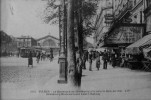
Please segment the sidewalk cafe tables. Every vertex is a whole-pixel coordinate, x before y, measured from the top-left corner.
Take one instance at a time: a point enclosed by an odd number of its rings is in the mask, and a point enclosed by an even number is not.
[[[143,50],[144,58],[146,58],[146,60],[142,61],[142,62],[144,66],[145,70],[150,71],[151,71],[151,46],[147,48],[144,48]]]
[[[126,51],[126,54],[129,54],[133,56],[138,55],[134,58],[136,59],[140,59],[138,61],[134,60],[128,60],[129,66],[133,68],[138,67],[136,66],[140,67],[141,66],[140,64],[144,65],[143,66],[143,69],[147,69],[147,70],[151,69],[151,34],[144,36],[143,38],[128,46],[125,51]],[[143,56],[140,56],[141,55]]]
[[[141,62],[137,60],[128,60],[127,64],[128,62],[127,66],[128,64],[128,68],[133,69],[141,69],[142,67],[142,62]]]
[[[126,53],[129,54],[134,54],[132,55],[137,54],[143,53],[142,52],[142,50],[141,49],[148,45],[150,45],[151,47],[151,34],[147,35],[135,42],[127,47],[126,48]]]

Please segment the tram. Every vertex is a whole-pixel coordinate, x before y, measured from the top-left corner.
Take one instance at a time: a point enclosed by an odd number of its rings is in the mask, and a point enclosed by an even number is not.
[[[30,47],[26,48],[20,48],[20,56],[24,58],[28,58],[28,55],[31,50],[32,53],[34,58],[35,56],[36,58],[36,52],[42,51],[40,49],[32,48],[28,48]]]

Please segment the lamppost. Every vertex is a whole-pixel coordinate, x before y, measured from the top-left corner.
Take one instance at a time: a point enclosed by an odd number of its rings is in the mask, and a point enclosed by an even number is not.
[[[61,47],[61,37],[62,39],[61,34],[61,24],[60,11],[60,4],[59,6],[59,40],[60,38],[59,45],[60,43],[59,47],[60,45],[59,55],[60,57]]]
[[[63,29],[62,33],[61,44],[61,49],[59,58],[59,62],[60,72],[58,83],[67,83],[67,64],[65,52],[65,37],[66,27],[66,23],[65,16],[66,18],[65,11],[65,0],[62,0],[62,2],[63,6],[62,4],[63,10],[63,22],[62,27],[63,25],[62,29]]]

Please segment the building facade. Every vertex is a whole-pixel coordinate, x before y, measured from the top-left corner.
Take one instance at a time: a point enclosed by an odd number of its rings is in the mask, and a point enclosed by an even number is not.
[[[60,45],[60,40],[57,38],[53,36],[49,35],[45,36],[41,38],[37,39],[37,47],[40,48],[48,53],[50,52],[50,48],[51,49],[55,52],[53,53],[59,53]]]
[[[132,21],[131,23],[135,23],[140,24],[145,23],[144,18],[144,13],[143,12],[145,8],[145,4],[144,0],[133,0],[133,6],[131,12],[131,16],[129,17],[133,20]]]
[[[144,0],[112,0],[113,9],[112,12],[114,19],[110,25],[110,26],[107,32],[105,32],[105,36],[102,38],[98,39],[100,47],[107,47],[116,48],[125,47],[135,42],[140,39],[145,35],[146,35],[145,24],[144,16],[143,12],[145,8],[145,4]],[[103,34],[100,32],[97,31],[100,30],[101,30],[101,25],[96,26],[96,32],[98,32],[98,34]],[[99,20],[103,20],[101,19],[102,18],[96,20],[97,23],[98,21]]]
[[[146,26],[146,30],[147,34],[151,34],[151,0],[144,0],[145,6],[145,10],[143,11],[144,13]]]
[[[102,0],[104,1],[100,1],[99,4],[99,8],[97,12],[98,14],[97,16],[95,25],[96,31],[93,38],[94,38],[94,44],[96,48],[100,47],[99,43],[102,42],[99,40],[103,40],[104,36],[105,36],[106,32],[108,32],[109,29],[113,20],[113,7],[112,0]]]
[[[24,48],[32,47],[37,45],[37,41],[33,38],[29,36],[20,36],[22,37],[18,37],[17,40],[17,47],[20,48],[26,47]]]

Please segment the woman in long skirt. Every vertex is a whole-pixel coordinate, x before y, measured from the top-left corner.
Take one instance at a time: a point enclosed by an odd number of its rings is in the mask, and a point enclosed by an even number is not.
[[[28,67],[31,65],[33,68],[33,63],[32,52],[30,51],[28,58]]]

